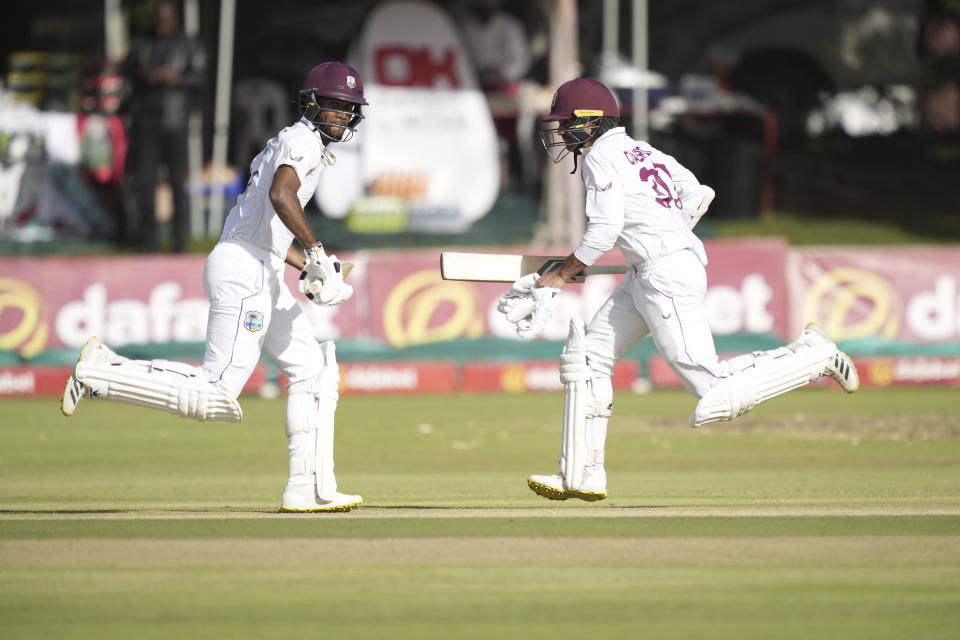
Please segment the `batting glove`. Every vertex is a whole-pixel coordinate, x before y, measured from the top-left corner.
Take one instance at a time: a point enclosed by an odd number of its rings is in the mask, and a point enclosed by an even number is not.
[[[307,262],[300,274],[299,289],[310,300],[319,305],[337,305],[349,299],[353,293],[353,287],[343,282],[343,268],[341,263],[335,255],[327,256],[321,246],[309,248],[306,252]]]
[[[510,290],[498,299],[497,310],[504,314],[508,321],[517,325],[516,332],[521,338],[529,340],[538,336],[546,326],[552,316],[560,289],[536,286],[540,279],[539,274],[534,273],[524,276],[515,282]]]

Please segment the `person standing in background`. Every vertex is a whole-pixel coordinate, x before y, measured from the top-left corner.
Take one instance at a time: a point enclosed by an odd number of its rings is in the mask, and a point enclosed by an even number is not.
[[[167,181],[173,192],[172,232],[173,250],[179,254],[185,250],[189,232],[189,209],[187,199],[187,147],[189,114],[198,97],[205,78],[206,56],[200,43],[186,36],[180,28],[180,17],[175,2],[164,0],[156,8],[153,35],[133,40],[123,69],[130,88],[130,136],[129,175],[133,181],[133,192],[137,216],[135,247],[142,252],[155,252],[158,247],[158,229],[155,206],[156,187],[160,181],[159,168],[165,165]]]

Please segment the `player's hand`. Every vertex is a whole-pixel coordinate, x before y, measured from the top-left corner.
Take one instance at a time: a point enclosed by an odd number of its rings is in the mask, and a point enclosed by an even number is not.
[[[515,323],[533,310],[534,303],[532,293],[536,287],[540,277],[538,273],[532,273],[522,277],[513,284],[512,288],[500,297],[497,302],[497,310],[505,315],[508,321]]]
[[[516,281],[511,289],[498,299],[497,310],[504,314],[508,321],[515,324],[518,336],[524,339],[532,339],[538,336],[546,326],[550,319],[558,301],[559,288],[538,286],[542,281],[538,274],[534,273],[523,277]]]
[[[343,268],[342,264],[335,255],[327,256],[320,246],[306,251],[307,262],[300,274],[299,289],[309,299],[318,305],[337,305],[352,297],[353,287],[343,282]]]
[[[689,229],[693,229],[707,211],[716,194],[713,188],[706,185],[701,185],[700,190],[700,201],[694,210],[688,214],[687,225]]]

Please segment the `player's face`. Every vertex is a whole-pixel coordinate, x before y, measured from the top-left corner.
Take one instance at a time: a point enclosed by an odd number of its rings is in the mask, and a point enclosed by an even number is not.
[[[332,140],[338,141],[342,140],[346,131],[356,125],[358,121],[356,112],[358,105],[348,101],[324,97],[320,97],[318,103],[320,110],[320,124],[325,126],[325,130]]]
[[[551,159],[555,163],[559,162],[567,155],[592,144],[594,135],[597,130],[598,119],[592,119],[574,117],[557,122],[556,126],[549,126],[541,131],[541,138],[543,145]]]
[[[580,142],[577,138],[573,136],[570,130],[576,122],[576,118],[572,118],[558,122],[560,123],[558,127],[562,140],[566,143],[568,151],[573,152]]]

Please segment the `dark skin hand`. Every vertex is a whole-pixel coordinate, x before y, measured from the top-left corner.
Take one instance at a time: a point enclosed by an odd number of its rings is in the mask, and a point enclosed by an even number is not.
[[[578,259],[571,253],[557,270],[555,269],[542,275],[536,287],[561,288],[575,275],[581,271],[587,266]]]

